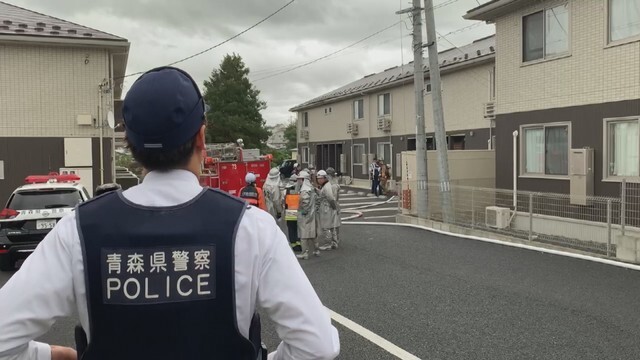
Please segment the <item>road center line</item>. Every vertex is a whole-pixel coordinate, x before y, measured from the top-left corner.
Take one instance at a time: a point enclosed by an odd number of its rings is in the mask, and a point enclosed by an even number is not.
[[[402,360],[421,360],[417,357],[369,330],[339,314],[327,308],[333,320],[359,335],[393,355]]]

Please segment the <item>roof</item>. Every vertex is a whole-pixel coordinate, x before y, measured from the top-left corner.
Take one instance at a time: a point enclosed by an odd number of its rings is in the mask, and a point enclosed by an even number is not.
[[[498,17],[513,11],[518,8],[531,3],[529,0],[492,0],[468,11],[463,17],[468,20],[478,20],[490,22],[494,20]]]
[[[14,35],[31,36],[41,38],[59,38],[76,39],[80,42],[87,39],[127,42],[127,40],[123,38],[101,31],[33,11],[0,1],[0,36],[9,35]]]
[[[340,99],[362,95],[362,93],[375,91],[396,86],[407,83],[413,82],[414,66],[412,61],[408,64],[387,69],[382,72],[369,75],[325,94],[294,107],[289,111],[299,111]],[[495,35],[491,35],[459,48],[454,48],[443,51],[439,53],[440,70],[451,70],[480,61],[493,59],[495,56]],[[426,76],[428,73],[428,64],[423,67]]]

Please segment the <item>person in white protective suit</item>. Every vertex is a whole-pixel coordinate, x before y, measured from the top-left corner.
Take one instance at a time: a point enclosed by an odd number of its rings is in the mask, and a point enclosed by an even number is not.
[[[303,171],[299,174],[298,179],[302,179],[303,183],[300,189],[300,196],[298,212],[298,236],[301,240],[302,250],[301,254],[296,255],[300,259],[308,260],[311,251],[316,256],[320,256],[320,252],[318,248],[317,237],[316,209],[317,191],[312,185],[310,181],[310,173]]]
[[[263,190],[265,198],[266,206],[267,210],[276,221],[281,217],[282,211],[282,186],[280,178],[280,173],[278,168],[272,168],[269,173],[267,178],[263,186]]]
[[[339,229],[341,225],[341,210],[339,200],[339,196],[341,188],[336,177],[336,170],[330,167],[326,170],[333,193],[334,198],[337,206],[335,213],[333,226],[331,230],[331,249],[337,249],[339,244]]]
[[[317,172],[317,181],[319,185],[318,206],[318,213],[317,217],[319,225],[319,229],[321,229],[323,235],[322,244],[319,250],[331,250],[332,246],[332,234],[331,232],[334,226],[337,208],[337,204],[333,192],[326,170],[321,170]]]

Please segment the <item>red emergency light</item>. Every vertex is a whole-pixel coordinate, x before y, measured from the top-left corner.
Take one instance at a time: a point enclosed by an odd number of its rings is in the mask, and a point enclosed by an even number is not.
[[[71,174],[60,175],[56,172],[52,172],[47,175],[30,175],[25,178],[25,184],[32,184],[54,182],[72,182],[79,181],[80,179],[79,175]]]

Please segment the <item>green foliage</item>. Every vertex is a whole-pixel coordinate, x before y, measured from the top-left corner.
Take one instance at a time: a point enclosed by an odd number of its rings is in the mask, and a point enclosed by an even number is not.
[[[128,169],[140,178],[142,174],[143,168],[137,161],[135,161],[131,155],[127,154],[116,153],[116,166],[124,167]]]
[[[282,164],[283,162],[291,157],[291,152],[287,149],[268,149],[266,154],[271,154],[273,157],[272,163],[272,167],[278,166]]]
[[[286,147],[287,147],[288,150],[293,149],[297,147],[297,125],[295,120],[291,120],[287,125],[287,126],[284,131],[284,137],[287,143]]]
[[[206,103],[212,108],[207,115],[208,120],[207,131],[207,142],[219,143],[234,142],[239,138],[243,139],[245,148],[254,148],[265,149],[267,140],[270,135],[260,111],[266,109],[266,103],[259,99],[260,91],[255,88],[248,79],[249,70],[244,63],[239,55],[234,54],[225,56],[218,69],[213,70],[209,79],[204,82],[205,89],[204,96]]]

